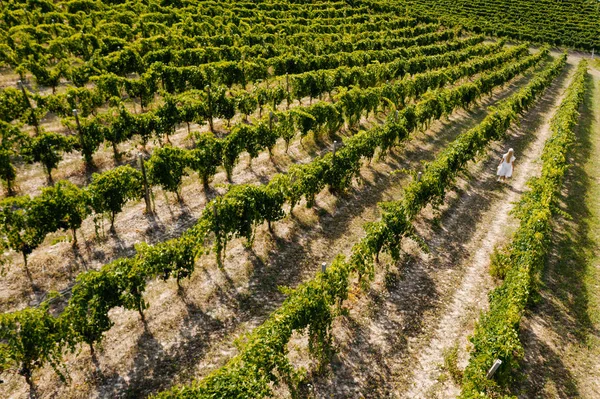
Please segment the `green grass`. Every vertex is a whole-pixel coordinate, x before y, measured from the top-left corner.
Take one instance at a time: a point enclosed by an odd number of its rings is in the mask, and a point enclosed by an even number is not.
[[[455,384],[460,384],[462,380],[463,376],[463,372],[458,366],[458,342],[452,347],[446,349],[443,354],[444,362],[443,369],[447,371],[450,376]]]
[[[556,280],[557,296],[567,308],[571,310],[576,319],[574,334],[591,349],[600,349],[600,340],[596,332],[600,326],[600,150],[600,79],[593,81],[590,76],[588,80],[588,90],[578,130],[578,143],[574,152],[574,165],[570,173],[571,183],[565,203],[567,212],[572,218],[558,246],[560,260],[556,265],[555,271],[560,278]]]
[[[584,220],[589,225],[588,234],[588,238],[593,245],[586,253],[586,265],[584,269],[583,282],[587,290],[590,294],[587,308],[587,312],[593,329],[596,331],[600,330],[600,78],[596,78],[594,88],[594,96],[590,99],[595,109],[595,117],[591,122],[589,131],[590,139],[592,142],[592,156],[585,166],[585,172],[590,178],[590,180],[585,201],[590,212]],[[592,349],[595,349],[596,353],[600,352],[600,338],[597,333],[594,337],[588,337],[591,341]],[[600,60],[596,60],[595,62],[598,69],[600,69]]]

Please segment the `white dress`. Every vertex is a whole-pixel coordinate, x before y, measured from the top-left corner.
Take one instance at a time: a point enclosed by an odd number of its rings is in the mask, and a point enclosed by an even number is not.
[[[497,173],[498,176],[508,177],[509,179],[512,175],[513,171],[512,161],[513,163],[516,159],[516,157],[512,156],[509,163],[506,161],[508,154],[504,154],[502,164],[498,166]]]

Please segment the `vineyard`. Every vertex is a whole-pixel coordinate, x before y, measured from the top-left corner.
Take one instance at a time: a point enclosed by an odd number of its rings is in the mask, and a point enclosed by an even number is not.
[[[600,140],[600,62],[586,51],[600,48],[600,2],[318,0],[306,2],[284,0],[69,1],[5,0],[0,7],[0,397],[13,398],[555,398],[600,398]],[[506,182],[496,181],[497,161],[511,147],[517,158],[513,177]]]
[[[504,36],[519,40],[524,40],[540,43],[546,43],[591,51],[600,49],[600,2],[593,0],[557,1],[553,0],[529,0],[515,1],[493,0],[460,0],[456,1],[446,0],[405,0],[408,8],[413,12],[423,15],[429,15],[440,18],[448,22],[461,24],[476,32],[494,36]]]

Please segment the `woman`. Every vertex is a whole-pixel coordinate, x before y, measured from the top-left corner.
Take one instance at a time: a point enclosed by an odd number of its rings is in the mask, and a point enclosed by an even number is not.
[[[514,155],[514,151],[511,147],[507,153],[502,156],[502,160],[498,167],[497,172],[498,177],[497,181],[506,181],[506,178],[510,178],[512,175],[514,167],[513,164],[516,159]]]

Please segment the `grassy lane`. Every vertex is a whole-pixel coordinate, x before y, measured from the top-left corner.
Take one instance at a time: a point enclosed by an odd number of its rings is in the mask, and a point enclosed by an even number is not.
[[[561,207],[571,218],[557,218],[555,226],[554,248],[542,277],[543,285],[538,302],[527,314],[522,328],[525,350],[524,368],[525,379],[515,393],[527,398],[600,398],[600,162],[600,73],[598,69],[591,69],[585,101],[581,112],[580,123],[576,131],[578,139],[572,152],[572,167],[568,173]]]

